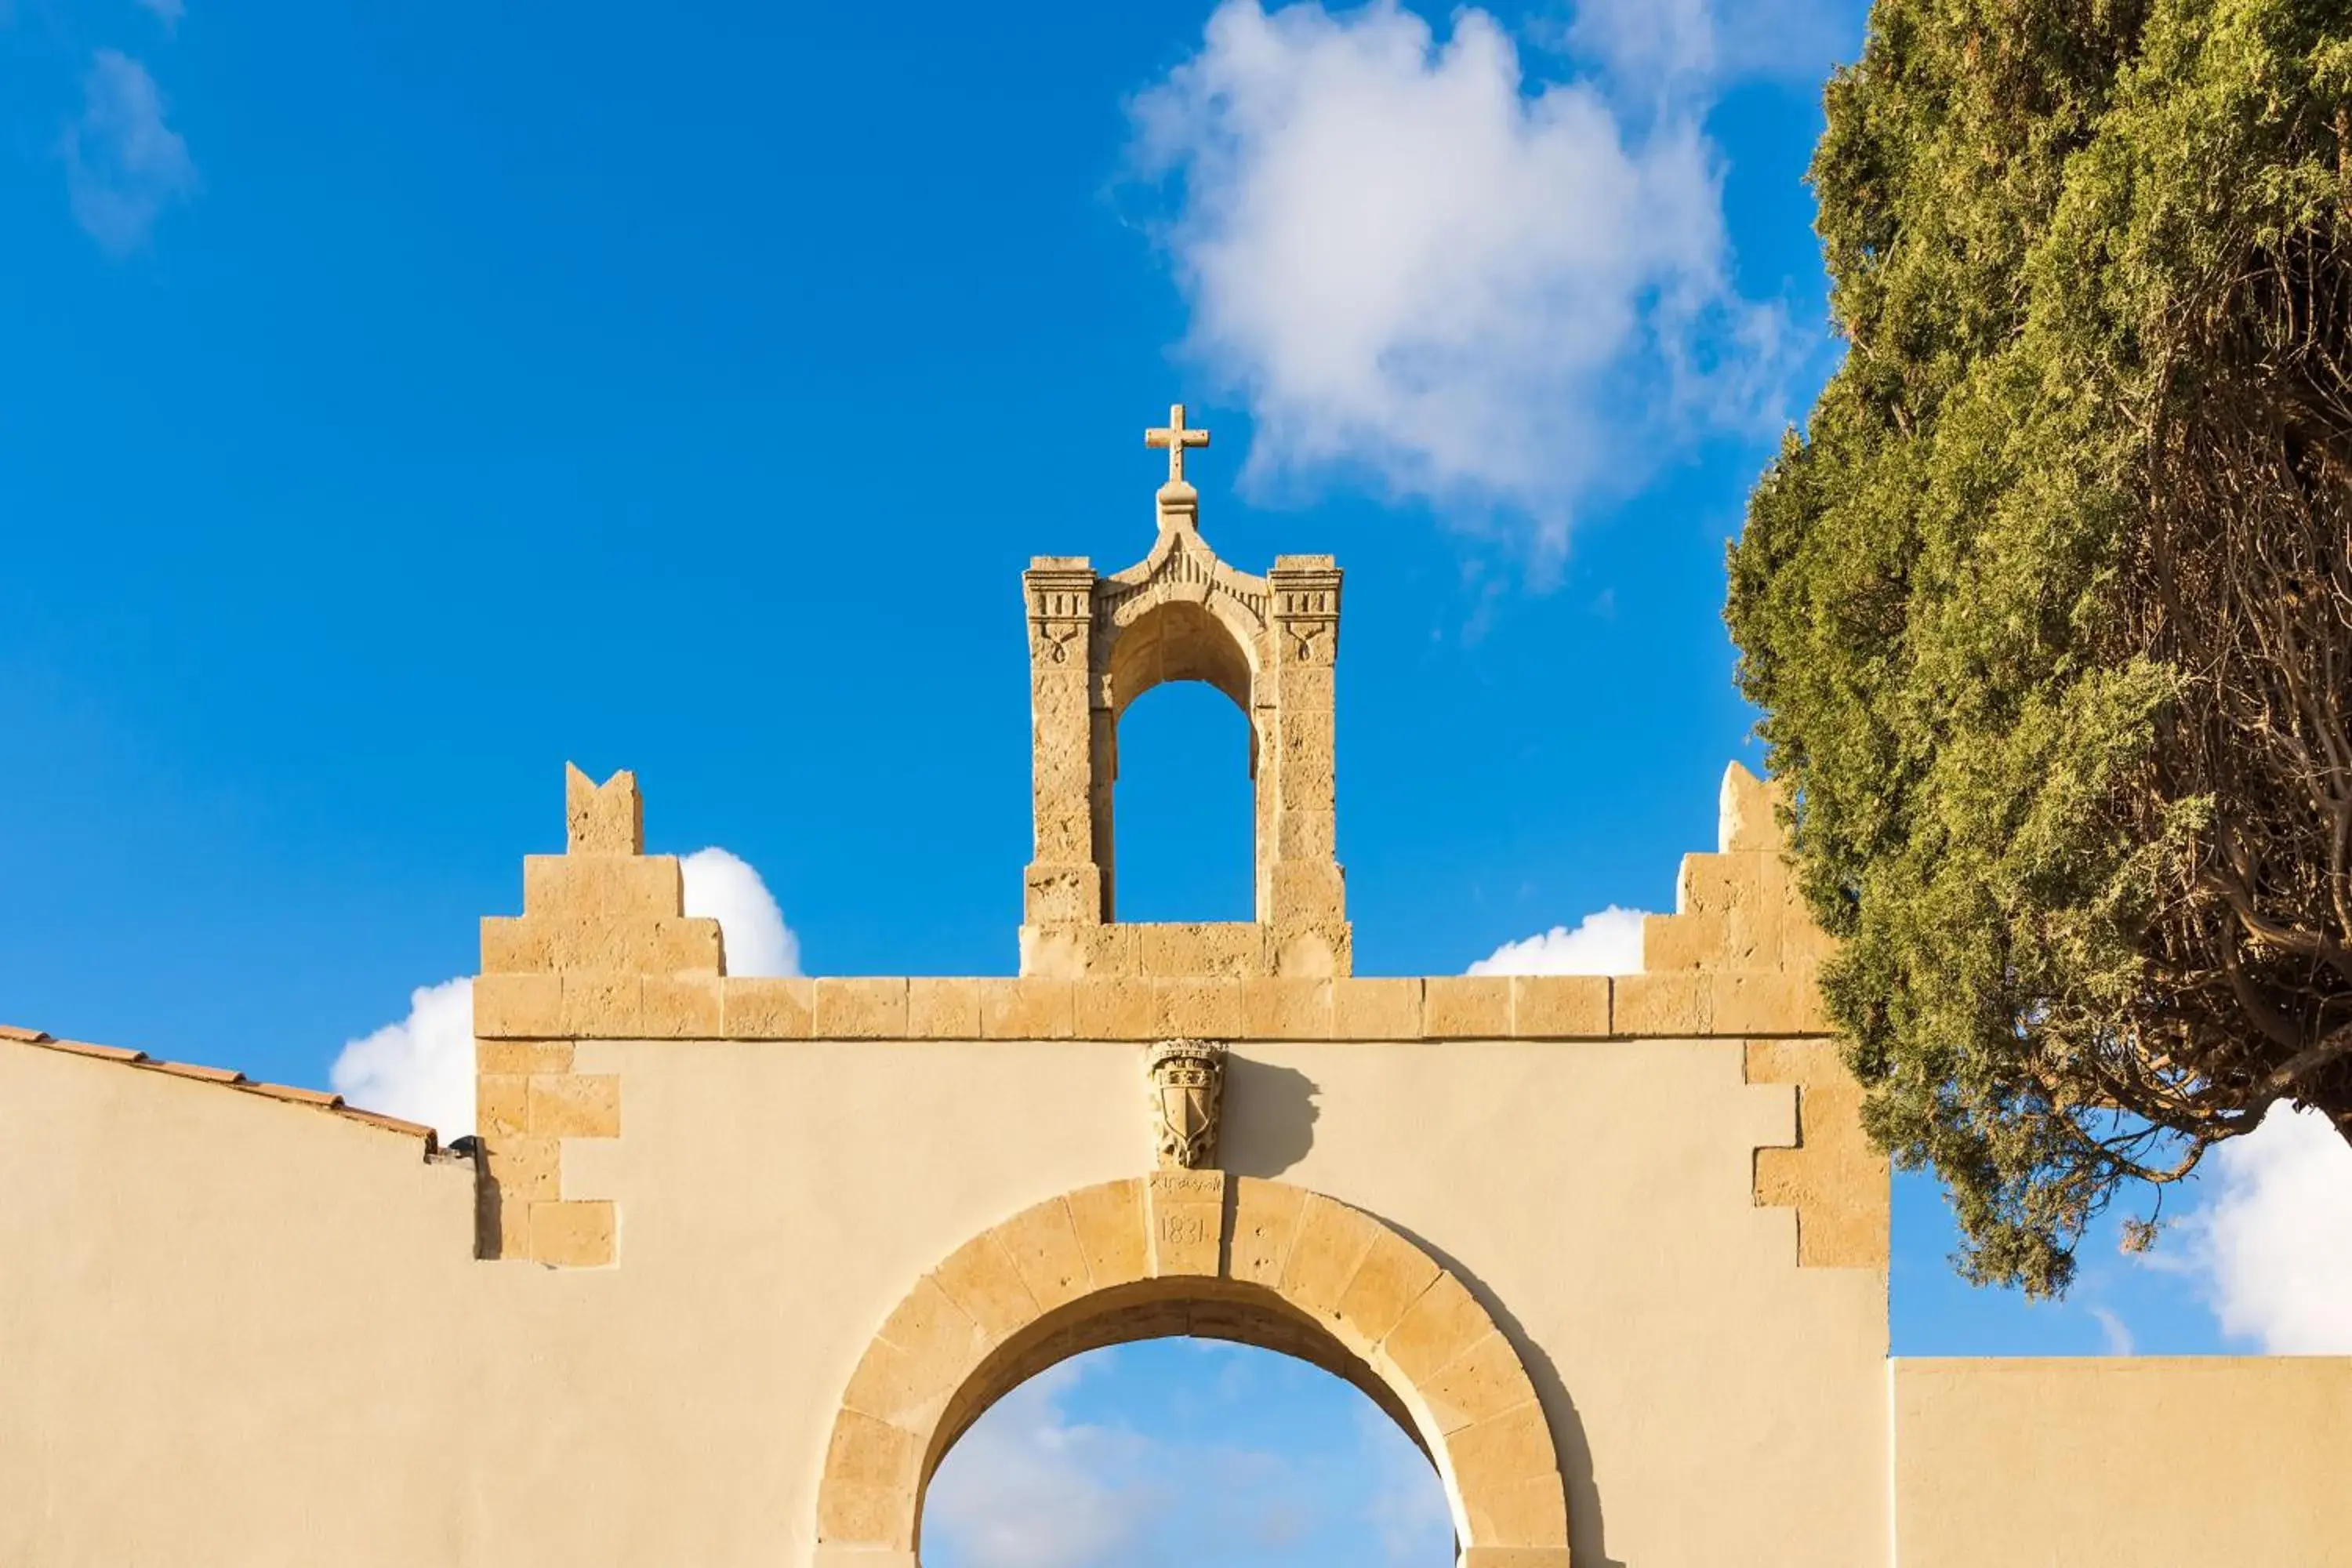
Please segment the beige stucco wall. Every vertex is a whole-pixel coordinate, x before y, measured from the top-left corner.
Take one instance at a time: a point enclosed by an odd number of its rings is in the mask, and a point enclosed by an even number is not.
[[[2352,1563],[2352,1488],[2345,1475],[2352,1447],[2352,1357],[1898,1360],[1893,1366],[1899,1559],[1902,1568],[1974,1568],[1974,1564],[2133,1564],[2137,1568],[2201,1568],[2221,1563],[2324,1568]]]
[[[827,1425],[868,1336],[914,1279],[965,1238],[1040,1198],[1149,1165],[1139,1046],[1101,1042],[662,1042],[584,1044],[581,1067],[623,1077],[625,1135],[567,1145],[566,1191],[616,1199],[623,1225],[616,1267],[565,1269],[473,1258],[473,1172],[462,1162],[425,1160],[417,1140],[221,1088],[0,1042],[0,1563],[17,1564],[805,1564]],[[1878,1271],[1796,1268],[1793,1213],[1752,1205],[1748,1151],[1787,1134],[1788,1089],[1742,1082],[1738,1042],[1638,1041],[1243,1045],[1230,1071],[1224,1165],[1335,1194],[1410,1234],[1478,1289],[1535,1378],[1559,1440],[1580,1564],[1885,1564],[1916,1568],[1990,1563],[2326,1564],[2351,1560],[2352,1358],[1885,1362]]]
[[[803,1564],[829,1421],[866,1341],[913,1280],[966,1238],[1041,1197],[1150,1167],[1139,1045],[1100,1042],[668,1042],[583,1044],[579,1067],[623,1077],[624,1136],[566,1143],[565,1195],[618,1200],[619,1264],[579,1270],[472,1258],[471,1172],[423,1161],[415,1141],[212,1088],[30,1048],[0,1048],[0,1560],[14,1563],[482,1563]],[[1752,1150],[1790,1135],[1791,1090],[1744,1082],[1738,1041],[1241,1045],[1230,1074],[1223,1165],[1328,1193],[1406,1231],[1474,1285],[1521,1350],[1559,1440],[1580,1562],[1643,1564],[1876,1563],[1885,1549],[1883,1277],[1872,1269],[1797,1268],[1794,1214],[1753,1206]]]

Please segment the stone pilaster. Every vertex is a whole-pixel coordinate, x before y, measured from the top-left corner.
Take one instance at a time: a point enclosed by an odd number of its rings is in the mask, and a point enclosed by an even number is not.
[[[1336,858],[1335,681],[1342,574],[1329,556],[1279,557],[1268,579],[1274,628],[1272,834],[1260,847],[1260,915],[1271,926],[1277,973],[1319,977],[1349,973],[1350,938],[1346,918],[1344,876]]]
[[[1094,712],[1090,676],[1096,574],[1084,559],[1040,557],[1024,575],[1028,611],[1031,664],[1034,852],[1024,879],[1024,925],[1045,927],[1099,923],[1102,918],[1108,844],[1097,840],[1096,787],[1105,770],[1107,740]]]

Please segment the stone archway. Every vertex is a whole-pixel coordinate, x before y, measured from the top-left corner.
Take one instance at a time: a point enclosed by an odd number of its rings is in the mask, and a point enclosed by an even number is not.
[[[819,1564],[915,1565],[924,1492],[947,1448],[997,1399],[1037,1372],[1088,1349],[1179,1333],[1223,1339],[1295,1355],[1354,1383],[1397,1421],[1432,1459],[1445,1490],[1465,1568],[1567,1568],[1565,1499],[1549,1426],[1517,1351],[1460,1280],[1403,1235],[1365,1213],[1301,1187],[1211,1172],[1174,1170],[1077,1189],[1037,1205],[973,1237],[919,1280],[883,1324],[850,1379],[833,1426],[816,1510]]]

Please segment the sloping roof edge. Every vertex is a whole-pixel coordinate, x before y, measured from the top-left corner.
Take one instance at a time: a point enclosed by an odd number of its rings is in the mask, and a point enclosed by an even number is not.
[[[154,1058],[141,1051],[54,1037],[42,1030],[0,1024],[0,1040],[79,1056],[210,1084],[264,1098],[330,1111],[342,1119],[423,1141],[423,1153],[429,1157],[438,1151],[437,1135],[433,1128],[346,1104],[341,1095],[250,1079],[238,1071]]]

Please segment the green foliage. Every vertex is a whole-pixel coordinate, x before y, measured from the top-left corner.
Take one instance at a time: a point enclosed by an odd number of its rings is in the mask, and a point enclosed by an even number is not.
[[[2172,1181],[2281,1099],[2321,1106],[2352,1131],[2352,16],[2340,0],[1877,0],[1864,59],[1833,78],[1812,174],[1845,362],[1757,488],[1732,563],[1727,616],[1778,773],[1792,785],[1794,838],[1807,897],[1844,945],[1824,981],[1876,1138],[1904,1165],[1934,1164],[1956,1200],[1972,1279],[2063,1290],[2082,1229],[2126,1181]]]

